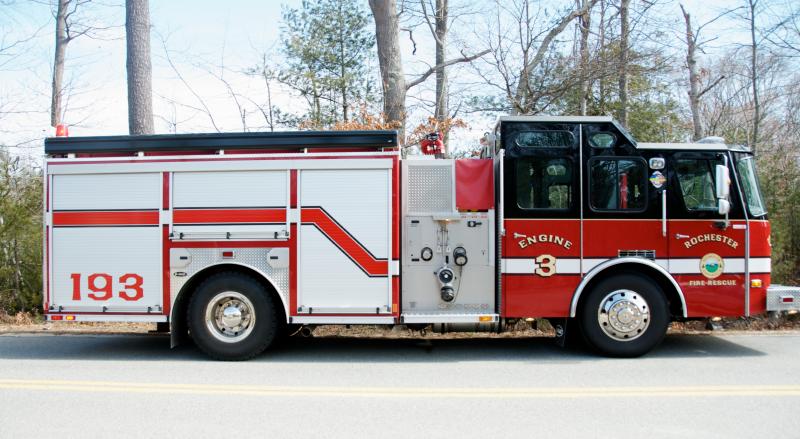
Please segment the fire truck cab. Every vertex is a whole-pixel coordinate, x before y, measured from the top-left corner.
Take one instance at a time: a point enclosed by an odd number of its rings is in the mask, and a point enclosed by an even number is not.
[[[419,155],[402,158],[395,131],[300,132],[49,138],[46,142],[44,309],[48,320],[157,322],[170,328],[174,345],[187,332],[200,348],[214,358],[233,360],[252,358],[297,326],[333,324],[406,325],[444,331],[503,331],[518,320],[551,319],[559,333],[578,331],[592,348],[611,356],[639,356],[659,344],[671,320],[727,316],[744,316],[797,307],[800,291],[786,287],[770,288],[769,224],[749,150],[715,141],[687,144],[641,144],[609,117],[500,117],[494,132],[486,135],[480,158],[452,160]]]

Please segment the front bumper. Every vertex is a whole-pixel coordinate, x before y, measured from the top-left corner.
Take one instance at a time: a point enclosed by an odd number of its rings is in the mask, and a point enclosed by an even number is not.
[[[772,285],[767,288],[767,312],[792,311],[796,311],[800,310],[800,287],[794,286]]]

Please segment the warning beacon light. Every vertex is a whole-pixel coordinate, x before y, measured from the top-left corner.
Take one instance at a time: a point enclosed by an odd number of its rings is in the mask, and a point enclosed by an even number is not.
[[[63,124],[59,124],[55,126],[56,130],[56,137],[69,137],[68,126]]]
[[[444,153],[444,145],[441,139],[442,138],[441,133],[435,132],[427,135],[421,140],[420,145],[422,153],[426,155],[434,155],[438,157],[443,157]]]

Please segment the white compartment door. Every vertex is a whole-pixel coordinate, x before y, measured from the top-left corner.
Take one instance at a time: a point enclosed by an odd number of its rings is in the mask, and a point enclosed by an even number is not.
[[[391,169],[361,169],[356,170],[301,170],[299,177],[299,196],[301,223],[299,229],[298,314],[391,314],[391,282],[388,259],[391,248]]]
[[[161,314],[163,307],[163,235],[159,210],[162,204],[162,175],[158,173],[132,173],[128,174],[99,174],[53,175],[51,188],[53,196],[51,222],[50,259],[50,305],[52,311],[98,313]]]

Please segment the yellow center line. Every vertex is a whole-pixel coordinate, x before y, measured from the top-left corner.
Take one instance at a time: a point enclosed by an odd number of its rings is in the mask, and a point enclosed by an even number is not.
[[[768,396],[800,396],[800,385],[747,385],[725,386],[594,387],[488,388],[350,387],[305,387],[246,385],[182,384],[170,383],[146,383],[99,381],[32,380],[0,379],[0,390],[4,389],[98,393],[133,393],[261,396],[321,396],[344,397],[392,397],[415,398],[593,398],[650,397],[654,396],[675,397]]]

